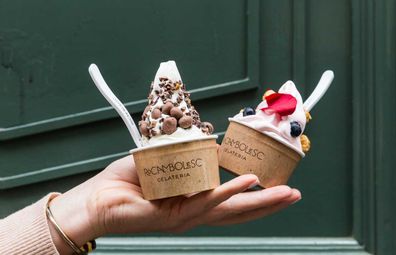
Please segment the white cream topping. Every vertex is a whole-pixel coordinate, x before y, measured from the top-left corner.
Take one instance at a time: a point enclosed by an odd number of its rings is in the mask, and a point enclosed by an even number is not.
[[[202,132],[199,128],[193,125],[190,129],[185,129],[178,127],[176,131],[170,135],[159,135],[152,137],[149,139],[143,136],[142,139],[143,146],[155,145],[164,144],[172,142],[181,142],[184,140],[188,140],[196,138],[208,136]]]

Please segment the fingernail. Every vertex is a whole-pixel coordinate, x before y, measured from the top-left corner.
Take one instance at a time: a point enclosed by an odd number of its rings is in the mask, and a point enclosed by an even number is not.
[[[294,204],[300,201],[302,198],[301,198],[297,200],[292,203],[293,204]]]
[[[258,179],[256,179],[256,181],[249,186],[248,189],[250,189],[256,186],[260,183]]]

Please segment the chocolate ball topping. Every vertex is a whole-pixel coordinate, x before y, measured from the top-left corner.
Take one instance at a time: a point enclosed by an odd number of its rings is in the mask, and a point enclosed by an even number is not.
[[[147,126],[147,122],[143,121],[140,121],[139,123],[139,127],[141,134],[145,136],[149,136],[149,131]]]
[[[168,135],[169,135],[175,132],[177,128],[177,122],[176,118],[172,117],[169,117],[165,119],[162,125],[162,132]]]
[[[167,114],[165,115],[170,115],[170,110],[172,109],[173,105],[173,103],[169,101],[165,103],[162,107],[162,113]]]
[[[170,115],[175,118],[178,119],[179,119],[183,116],[183,112],[177,107],[173,107],[170,111]]]
[[[202,131],[208,134],[212,134],[214,130],[214,128],[212,124],[208,122],[202,122],[201,125]]]
[[[151,109],[150,108],[149,104],[148,107],[147,105],[143,112],[141,117],[143,121],[147,116],[147,112]]]
[[[162,113],[161,114],[161,110],[157,108],[155,108],[151,113],[151,117],[155,119],[160,118]]]
[[[190,116],[184,116],[179,119],[178,123],[180,127],[186,129],[191,127],[192,126],[193,118]]]

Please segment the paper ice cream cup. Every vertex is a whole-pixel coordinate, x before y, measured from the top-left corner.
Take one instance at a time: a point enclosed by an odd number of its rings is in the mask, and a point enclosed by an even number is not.
[[[303,156],[280,141],[272,137],[257,131],[252,128],[231,120],[219,150],[219,165],[229,171],[237,175],[250,174],[254,174],[260,179],[260,187],[267,188],[279,185],[286,184],[293,171]]]
[[[130,151],[134,158],[138,175],[144,198],[148,200],[152,200],[194,193],[217,188],[220,184],[216,138],[218,137],[213,135],[203,138],[186,140],[181,142],[175,142],[162,145],[150,146],[135,149]]]

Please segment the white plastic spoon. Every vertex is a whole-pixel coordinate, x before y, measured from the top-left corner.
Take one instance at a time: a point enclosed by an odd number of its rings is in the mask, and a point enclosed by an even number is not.
[[[118,113],[121,117],[126,125],[133,140],[137,147],[142,147],[142,145],[140,137],[141,137],[136,125],[128,111],[118,98],[114,94],[109,87],[102,76],[98,68],[95,64],[91,64],[88,69],[91,77],[97,87],[101,93],[106,99],[113,107]]]
[[[305,110],[309,112],[313,108],[326,92],[327,90],[330,86],[334,78],[334,74],[332,70],[328,70],[323,73],[323,74],[320,80],[314,90],[308,98],[304,103],[304,106]]]

